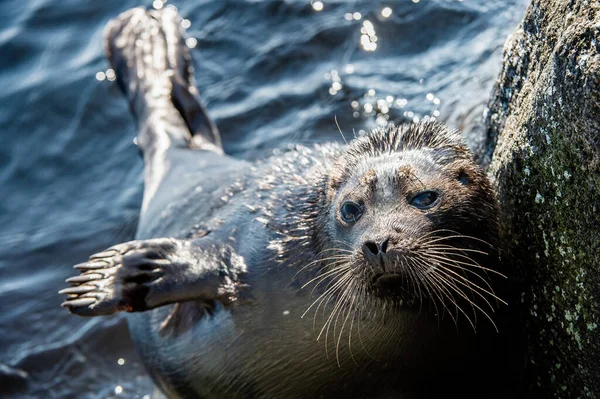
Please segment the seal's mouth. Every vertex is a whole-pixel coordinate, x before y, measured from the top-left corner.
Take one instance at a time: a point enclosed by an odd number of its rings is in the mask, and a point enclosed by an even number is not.
[[[392,300],[402,307],[411,307],[417,302],[417,298],[413,291],[408,289],[407,285],[406,276],[403,276],[397,273],[387,273],[383,274],[379,274],[373,277],[372,282],[372,286],[377,297],[384,298]]]

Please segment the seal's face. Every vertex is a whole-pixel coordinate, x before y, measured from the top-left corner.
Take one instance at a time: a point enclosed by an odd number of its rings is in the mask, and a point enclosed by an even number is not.
[[[459,136],[438,124],[425,124],[383,132],[375,132],[354,142],[339,161],[330,181],[328,213],[325,217],[326,232],[325,271],[332,279],[345,282],[338,285],[338,297],[344,298],[345,290],[362,291],[364,296],[403,308],[430,303],[439,311],[446,309],[452,314],[463,313],[471,322],[475,308],[487,316],[497,300],[485,273],[494,272],[490,255],[497,233],[495,200],[486,177],[474,163]]]
[[[345,243],[347,248],[353,248],[355,272],[368,282],[373,293],[378,296],[399,299],[398,303],[405,306],[413,304],[417,296],[423,296],[415,289],[424,284],[417,284],[421,280],[427,281],[439,262],[432,262],[438,255],[449,251],[443,247],[449,241],[440,238],[459,234],[461,215],[469,213],[468,208],[473,201],[467,174],[459,168],[450,168],[437,165],[425,149],[410,151],[393,153],[365,159],[339,189],[332,206],[330,228],[335,242]]]

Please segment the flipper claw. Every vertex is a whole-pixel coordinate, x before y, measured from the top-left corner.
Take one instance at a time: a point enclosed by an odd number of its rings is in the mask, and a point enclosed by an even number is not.
[[[103,269],[111,266],[109,261],[105,260],[97,260],[99,261],[94,261],[81,263],[74,266],[74,268],[81,270],[88,270]]]
[[[91,281],[96,280],[103,277],[103,274],[97,273],[90,273],[88,274],[83,274],[66,279],[66,282],[70,284],[73,283],[75,284],[84,283]]]
[[[95,303],[97,301],[95,298],[83,297],[84,298],[70,299],[62,303],[61,306],[64,307],[68,308],[71,310],[74,308],[82,307],[86,307],[91,305]]]
[[[91,256],[90,255],[90,260],[94,260],[104,258],[109,258],[119,253],[119,251],[115,248],[109,248],[108,250],[97,253]]]
[[[96,289],[97,287],[89,285],[81,285],[77,286],[63,289],[58,293],[61,294],[65,294],[69,295],[73,294],[78,295],[87,293]]]

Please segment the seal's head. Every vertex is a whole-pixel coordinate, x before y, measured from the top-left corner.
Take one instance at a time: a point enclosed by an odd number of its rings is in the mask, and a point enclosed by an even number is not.
[[[476,165],[460,134],[438,123],[424,123],[377,130],[352,142],[335,162],[327,182],[326,205],[321,207],[319,239],[322,248],[322,272],[338,279],[347,279],[340,287],[338,295],[343,295],[348,286],[354,286],[368,297],[377,298],[400,307],[410,307],[427,302],[439,309],[449,309],[451,314],[463,313],[470,321],[476,317],[471,311],[476,308],[487,316],[497,300],[486,274],[496,272],[494,245],[497,237],[497,203],[489,182],[482,170]]]
[[[482,314],[494,323],[491,317],[499,300],[489,279],[497,272],[498,207],[490,182],[473,159],[460,134],[438,123],[429,122],[376,130],[339,149],[328,158],[333,161],[315,165],[313,176],[309,173],[301,178],[290,176],[290,194],[283,197],[287,202],[283,216],[275,219],[279,238],[271,242],[280,259],[297,269],[296,278],[303,288],[312,286],[319,295],[309,306],[316,309],[328,302],[334,302],[333,311],[373,316],[380,309],[408,310],[388,314],[408,314],[414,309],[434,308],[432,314],[441,315],[448,314],[455,322],[461,313],[474,328],[478,313]]]

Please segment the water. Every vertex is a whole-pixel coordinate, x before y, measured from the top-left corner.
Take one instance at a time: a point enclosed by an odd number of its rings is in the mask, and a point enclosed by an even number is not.
[[[0,120],[3,144],[0,148],[0,337],[0,395],[23,397],[132,398],[152,394],[152,384],[135,355],[123,318],[84,319],[69,315],[60,306],[62,299],[57,293],[66,277],[73,275],[72,265],[109,246],[133,238],[142,196],[142,162],[132,141],[136,130],[125,101],[112,81],[96,79],[96,74],[109,68],[101,49],[102,28],[110,18],[140,2],[119,0],[87,2],[71,0],[3,0],[0,16]],[[222,133],[226,151],[240,157],[259,158],[292,142],[342,140],[333,116],[348,139],[388,120],[398,122],[432,116],[464,130],[471,146],[478,148],[482,137],[478,122],[500,67],[502,44],[523,16],[526,0],[481,0],[323,1],[323,9],[311,1],[199,0],[175,3],[191,24],[188,33],[198,41],[193,53],[200,92]],[[384,7],[392,8],[389,18],[381,14]]]

